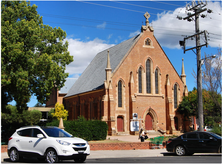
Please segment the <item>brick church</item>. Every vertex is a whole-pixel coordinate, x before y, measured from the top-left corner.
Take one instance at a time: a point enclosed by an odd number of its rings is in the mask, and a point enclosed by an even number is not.
[[[179,75],[156,39],[154,35],[154,30],[149,24],[148,18],[151,16],[147,13],[145,15],[146,21],[146,25],[141,26],[141,33],[134,37],[97,54],[79,78],[67,93],[63,100],[65,107],[69,112],[69,120],[77,119],[80,115],[88,119],[99,119],[105,121],[109,125],[108,135],[131,134],[135,134],[135,129],[144,128],[145,130],[160,131],[164,133],[175,133],[181,131],[187,131],[191,122],[183,120],[182,116],[175,111],[182,100],[183,96],[188,95],[188,90],[186,84],[186,77],[182,60],[182,73]]]

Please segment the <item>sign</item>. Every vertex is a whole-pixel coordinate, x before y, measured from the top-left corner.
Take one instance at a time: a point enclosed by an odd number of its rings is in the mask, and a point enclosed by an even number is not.
[[[137,121],[131,120],[130,125],[130,130],[133,131],[139,131],[139,121]]]

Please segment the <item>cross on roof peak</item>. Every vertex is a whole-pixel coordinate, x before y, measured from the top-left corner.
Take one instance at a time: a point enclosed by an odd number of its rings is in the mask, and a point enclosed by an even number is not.
[[[150,17],[150,15],[147,11],[144,15],[144,16],[146,19],[146,23],[147,27],[149,24],[149,20],[148,20]]]

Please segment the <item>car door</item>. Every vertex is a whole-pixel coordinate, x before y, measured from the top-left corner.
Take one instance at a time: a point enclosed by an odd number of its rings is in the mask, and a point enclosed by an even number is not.
[[[19,151],[25,152],[29,152],[29,144],[28,140],[29,141],[31,137],[32,129],[24,129],[17,132],[17,133],[20,137],[17,139],[16,140],[17,146],[18,144]]]
[[[188,149],[189,152],[197,152],[199,148],[198,149],[199,143],[199,137],[197,133],[187,133],[187,134],[183,136],[186,138],[183,138],[183,142],[184,146]]]
[[[44,134],[37,128],[33,128],[32,130],[32,134],[30,138],[29,137],[28,146],[29,151],[37,154],[43,155],[45,148],[45,138],[38,138],[37,136],[38,134],[42,134],[44,137]]]
[[[199,134],[200,136],[200,140],[199,144],[202,151],[200,152],[217,152],[218,147],[218,143],[216,138],[215,138],[211,135],[207,133],[201,133]]]

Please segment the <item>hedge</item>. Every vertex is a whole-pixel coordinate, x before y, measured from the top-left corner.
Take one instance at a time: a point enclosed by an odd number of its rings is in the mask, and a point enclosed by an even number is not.
[[[64,130],[76,137],[82,138],[88,141],[97,140],[105,140],[107,136],[108,126],[105,122],[97,120],[87,120],[83,118],[79,118],[78,120],[66,121],[64,119],[63,123],[65,128]],[[53,120],[53,121],[46,124],[46,126],[59,126],[59,121],[57,120]]]

